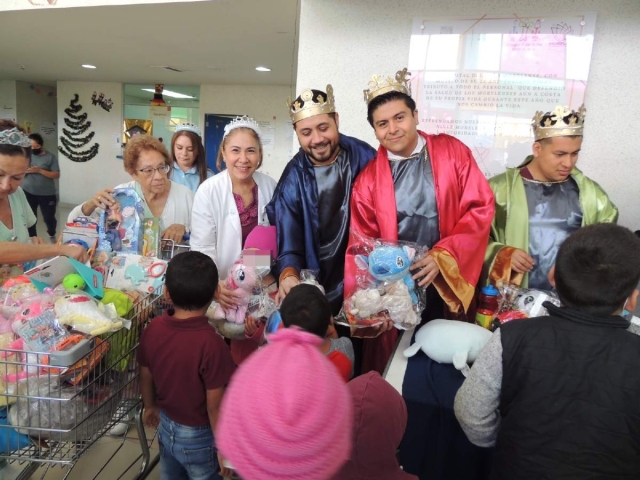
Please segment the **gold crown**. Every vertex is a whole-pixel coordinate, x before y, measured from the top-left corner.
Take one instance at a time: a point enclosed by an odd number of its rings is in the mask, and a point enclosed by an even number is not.
[[[368,105],[375,97],[393,91],[400,92],[410,96],[411,95],[411,91],[408,77],[411,75],[406,67],[402,70],[396,72],[395,81],[390,77],[383,78],[383,75],[373,75],[368,84],[369,88],[363,91],[365,103]]]
[[[335,100],[332,87],[329,83],[326,88],[326,98],[324,93],[318,90],[306,89],[292,102],[290,98],[287,99],[287,104],[292,122],[296,123],[301,120],[317,115],[325,113],[335,113]]]
[[[536,112],[532,121],[532,125],[535,141],[547,138],[566,136],[583,136],[584,123],[586,115],[586,109],[583,104],[577,111],[572,110],[565,106],[556,106],[554,110],[546,113],[539,111]]]

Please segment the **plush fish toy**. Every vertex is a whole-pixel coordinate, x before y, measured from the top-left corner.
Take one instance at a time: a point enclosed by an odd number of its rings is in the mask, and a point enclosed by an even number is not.
[[[432,320],[418,330],[415,337],[415,343],[408,348],[403,353],[405,357],[411,357],[421,350],[430,358],[439,363],[451,363],[466,376],[469,370],[468,362],[472,364],[493,334],[489,331],[477,325],[465,322],[452,320]]]

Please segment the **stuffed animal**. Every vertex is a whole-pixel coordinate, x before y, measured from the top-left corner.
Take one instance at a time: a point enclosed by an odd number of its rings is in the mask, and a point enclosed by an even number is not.
[[[418,330],[415,337],[415,343],[404,351],[404,357],[410,357],[416,354],[420,349],[430,358],[439,363],[451,363],[466,376],[469,370],[468,363],[473,363],[490,338],[492,333],[486,329],[477,325],[465,322],[452,320],[432,320]]]
[[[381,282],[393,282],[401,279],[406,285],[411,296],[413,305],[418,303],[418,298],[415,292],[415,283],[410,273],[410,267],[415,257],[416,253],[416,249],[406,246],[381,245],[373,249],[368,257],[364,255],[357,255],[355,259],[357,266],[362,269],[367,269],[372,277]]]
[[[26,324],[31,320],[36,318],[43,314],[48,310],[53,309],[54,305],[51,301],[44,296],[40,296],[36,299],[35,297],[30,301],[21,307],[16,315],[14,316],[12,324],[12,330],[18,334],[22,326]]]
[[[218,305],[215,310],[214,315],[214,320],[225,319],[236,324],[240,324],[244,323],[248,305],[259,279],[256,269],[246,265],[238,260],[231,268],[225,283],[226,288],[240,295],[238,302],[238,306],[234,309],[225,309]]]
[[[345,302],[345,310],[350,322],[362,325],[378,324],[385,318],[377,316],[382,312],[388,312],[388,319],[392,320],[398,329],[409,329],[418,324],[418,314],[415,307],[419,303],[415,288],[415,283],[410,272],[410,267],[416,255],[416,249],[408,246],[380,245],[373,249],[369,255],[357,255],[355,261],[359,269],[365,270],[376,282],[367,288],[359,289],[349,298]]]
[[[91,298],[83,294],[71,294],[58,299],[55,304],[55,311],[57,319],[61,325],[68,325],[77,331],[94,336],[100,335],[109,331],[118,329],[123,326],[121,321],[113,321],[102,312],[98,307],[97,303]]]
[[[351,298],[351,306],[350,313],[362,319],[373,316],[385,310],[387,311],[391,320],[400,328],[405,329],[409,329],[418,324],[419,318],[413,306],[413,301],[406,284],[401,280],[397,280],[383,287],[382,295],[379,289],[367,289],[357,291]]]

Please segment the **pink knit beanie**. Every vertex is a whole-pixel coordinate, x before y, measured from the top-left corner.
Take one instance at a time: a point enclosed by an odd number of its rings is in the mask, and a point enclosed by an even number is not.
[[[281,329],[270,337],[270,344],[250,356],[235,373],[224,396],[216,436],[216,446],[244,480],[325,480],[337,472],[350,456],[352,440],[352,406],[349,391],[333,365],[319,350],[321,338],[297,329]]]

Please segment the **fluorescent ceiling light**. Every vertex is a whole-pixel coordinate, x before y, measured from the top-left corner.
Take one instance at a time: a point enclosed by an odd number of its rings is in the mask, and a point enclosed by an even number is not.
[[[93,65],[87,64],[83,64],[82,67],[84,68],[91,69],[95,69],[98,68]]]
[[[182,99],[194,99],[195,97],[175,92],[168,90],[164,89],[162,93],[163,95],[164,96]],[[141,89],[144,91],[155,93],[155,89]]]
[[[256,70],[260,72],[271,72],[271,69],[267,67],[262,66],[258,66],[257,68],[256,66]]]

